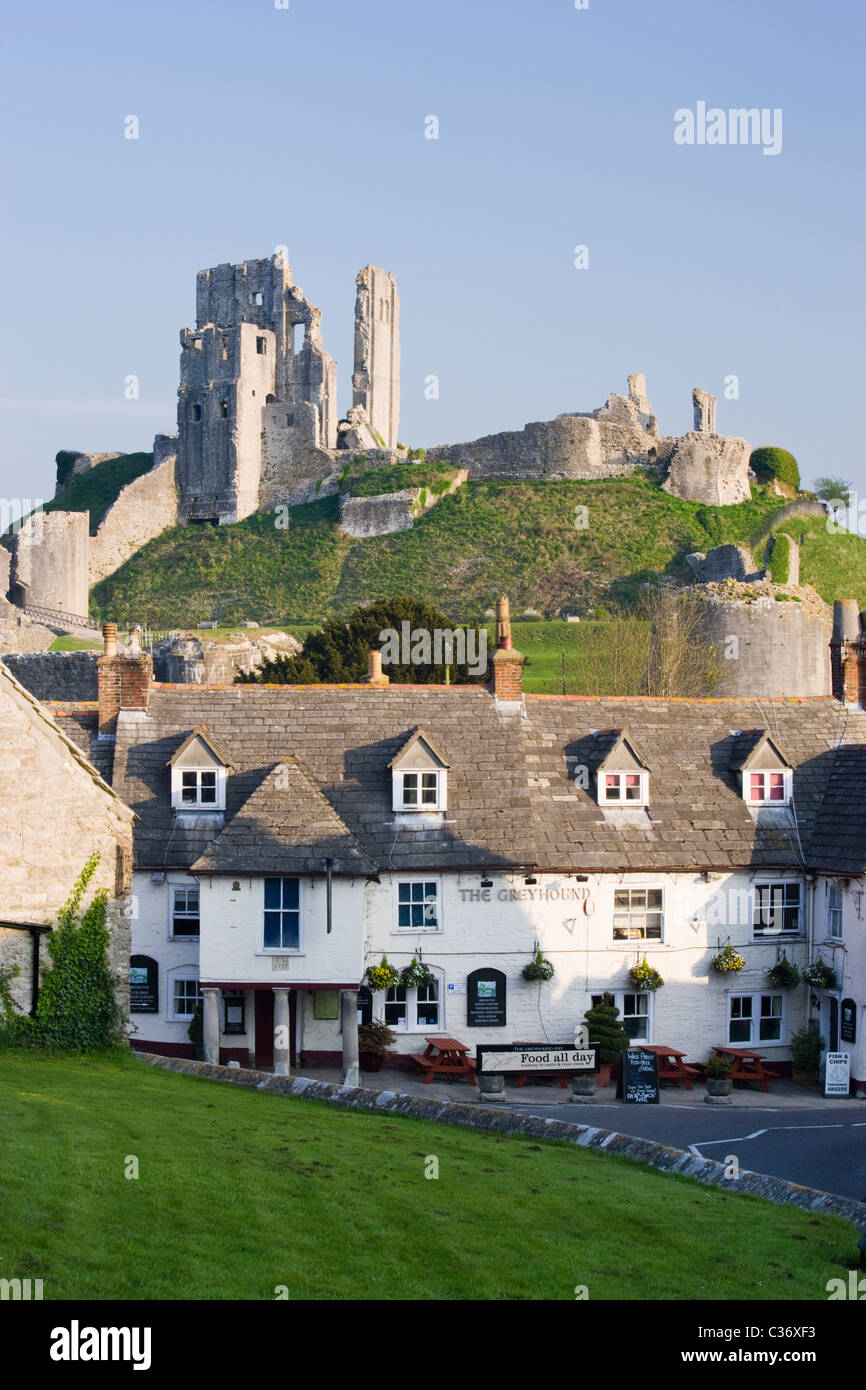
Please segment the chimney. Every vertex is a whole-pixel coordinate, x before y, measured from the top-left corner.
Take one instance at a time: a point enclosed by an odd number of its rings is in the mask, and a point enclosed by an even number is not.
[[[514,649],[511,631],[509,601],[506,596],[501,596],[497,603],[496,648],[491,656],[493,693],[498,704],[520,706],[522,702],[522,668],[526,657]]]
[[[117,654],[117,624],[106,622],[103,626],[104,654],[98,661],[98,729],[100,737],[114,737],[116,733],[117,716],[120,710],[147,711],[150,685],[152,677],[152,663],[149,655],[140,651],[135,655]]]
[[[834,601],[833,626],[830,646],[832,695],[846,705],[864,705],[866,701],[866,649],[858,603],[852,599]]]
[[[366,677],[362,678],[363,683],[378,686],[385,686],[389,684],[390,676],[383,674],[381,650],[371,649],[368,654],[368,668]]]

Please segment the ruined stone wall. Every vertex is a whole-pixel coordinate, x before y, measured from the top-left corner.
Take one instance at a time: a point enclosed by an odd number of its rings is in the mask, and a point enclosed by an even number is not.
[[[166,436],[157,436],[153,453],[160,459],[149,472],[135,479],[121,490],[116,501],[105,515],[95,535],[89,538],[89,582],[92,587],[111,574],[150,540],[177,524],[179,515],[176,475],[175,441]],[[173,450],[166,457],[166,448]]]
[[[682,499],[713,505],[729,505],[748,500],[751,495],[748,472],[751,447],[744,439],[693,431],[677,439],[671,454],[667,479],[663,485],[665,490]]]
[[[0,653],[42,652],[50,647],[55,639],[55,633],[30,619],[19,609],[15,607],[4,598],[0,597]]]
[[[40,701],[52,701],[87,702],[96,700],[98,695],[97,664],[99,653],[95,650],[74,652],[7,653],[2,656],[3,663],[30,694]]]
[[[10,591],[17,604],[22,596],[26,596],[26,605],[34,605],[87,617],[88,611],[89,517],[87,512],[35,512],[24,523],[14,539]]]
[[[797,603],[791,590],[787,601],[780,602],[768,595],[758,596],[758,586],[751,585],[755,597],[726,599],[705,592],[705,629],[707,640],[714,645],[721,660],[721,681],[711,692],[718,697],[804,697],[831,695],[830,642],[833,615],[813,591],[800,590],[801,601]]]
[[[363,408],[377,440],[384,448],[395,449],[398,441],[400,378],[399,299],[394,276],[378,267],[368,265],[359,272],[356,282],[353,394],[353,406]]]

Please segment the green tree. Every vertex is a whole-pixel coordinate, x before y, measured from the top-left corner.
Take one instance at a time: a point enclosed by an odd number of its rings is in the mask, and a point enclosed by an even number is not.
[[[584,1015],[589,1034],[589,1044],[597,1046],[599,1064],[616,1064],[622,1052],[629,1048],[630,1041],[619,1019],[619,1009],[615,1006],[613,995],[604,992],[599,1003],[591,1007]]]
[[[853,485],[843,478],[830,475],[823,475],[816,478],[812,489],[818,499],[830,502],[840,500],[847,508],[850,504],[851,494],[853,490]]]
[[[318,631],[308,635],[299,654],[263,663],[256,671],[240,673],[237,683],[313,684],[356,683],[367,674],[369,651],[383,646],[382,633],[389,629],[401,635],[403,623],[408,622],[410,632],[421,630],[432,635],[436,629],[454,631],[454,625],[448,617],[434,608],[407,595],[356,607],[345,621],[331,619]],[[392,683],[444,683],[450,678],[463,684],[483,682],[487,675],[470,675],[466,666],[420,663],[392,663],[382,668]]]
[[[773,446],[764,446],[753,451],[750,457],[750,467],[755,473],[759,483],[766,484],[775,479],[787,485],[796,493],[800,488],[800,479],[799,468],[796,458],[786,450]]]

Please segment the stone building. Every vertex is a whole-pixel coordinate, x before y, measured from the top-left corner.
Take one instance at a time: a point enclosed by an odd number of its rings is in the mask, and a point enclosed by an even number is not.
[[[116,794],[90,760],[89,728],[96,734],[96,707],[77,709],[75,719],[69,717],[70,706],[58,710],[58,720],[17,682],[0,662],[0,922],[0,970],[18,966],[20,972],[11,984],[12,998],[25,1013],[33,1007],[40,966],[45,967],[47,929],[69,897],[76,879],[93,853],[98,852],[101,858],[90,891],[105,887],[109,892],[110,960],[116,978],[118,1002],[127,1013],[131,901],[133,812]]]

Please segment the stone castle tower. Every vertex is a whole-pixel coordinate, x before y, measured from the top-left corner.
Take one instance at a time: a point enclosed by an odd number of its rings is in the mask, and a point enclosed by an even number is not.
[[[357,276],[353,405],[345,422],[337,422],[337,365],[322,346],[320,310],[303,296],[281,251],[271,257],[200,271],[197,277],[196,329],[182,329],[178,408],[177,475],[181,520],[233,522],[298,493],[305,485],[332,472],[338,447],[395,449],[399,416],[399,299],[393,275],[368,265]]]

